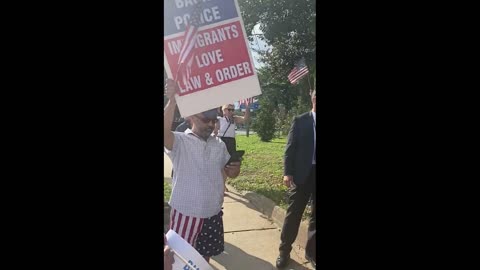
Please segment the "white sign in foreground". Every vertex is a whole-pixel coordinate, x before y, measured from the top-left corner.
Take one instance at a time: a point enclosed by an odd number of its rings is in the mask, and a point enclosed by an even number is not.
[[[173,270],[214,270],[197,251],[186,241],[173,230],[169,230],[166,235],[167,240],[167,244],[174,252],[174,258],[175,262],[172,267]]]

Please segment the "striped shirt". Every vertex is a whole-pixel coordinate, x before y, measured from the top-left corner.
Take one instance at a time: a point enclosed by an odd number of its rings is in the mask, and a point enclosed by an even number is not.
[[[214,136],[209,137],[207,141],[198,137],[188,128],[184,133],[178,132],[173,132],[175,140],[171,151],[165,148],[163,149],[172,161],[174,174],[172,181],[172,191],[169,203],[171,207],[183,214],[189,216],[203,218],[208,218],[218,214],[221,210],[224,198],[224,182],[222,171],[230,158],[227,148],[222,140]]]

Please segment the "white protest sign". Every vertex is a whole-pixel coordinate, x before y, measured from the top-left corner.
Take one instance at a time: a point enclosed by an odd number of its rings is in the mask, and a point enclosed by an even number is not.
[[[175,262],[172,266],[172,270],[214,270],[203,257],[186,241],[173,230],[169,230],[166,235],[167,241],[167,245],[175,252],[174,257]]]
[[[180,89],[180,94],[176,95],[176,99],[180,113],[184,117],[218,107],[222,105],[261,94],[259,82],[253,63],[252,55],[248,45],[247,37],[237,0],[164,0],[164,63],[167,76],[173,79],[177,76],[179,68],[178,60],[182,49],[186,27],[195,7],[199,5],[198,33],[194,42],[193,56],[188,73],[190,78],[184,81],[180,74],[177,79]],[[188,64],[184,63],[181,68]]]

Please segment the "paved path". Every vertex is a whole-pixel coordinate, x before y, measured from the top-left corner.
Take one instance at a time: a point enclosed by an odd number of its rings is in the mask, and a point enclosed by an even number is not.
[[[261,213],[247,200],[235,193],[229,192],[225,198],[224,207],[224,212],[225,250],[223,254],[213,257],[210,262],[214,269],[223,270],[223,269],[234,270],[246,269],[251,270],[267,270],[276,269],[275,265],[275,261],[278,255],[278,247],[280,243],[280,234],[281,230],[271,221]],[[298,270],[309,269],[313,269],[311,265],[304,259],[304,251],[298,247],[294,247],[291,254],[292,259],[285,269],[293,269]]]
[[[215,270],[241,270],[245,269],[250,270],[269,270],[276,269],[275,265],[275,261],[278,255],[278,247],[280,243],[280,236],[281,230],[270,220],[265,216],[251,203],[240,195],[234,192],[228,192],[224,202],[224,225],[225,251],[221,255],[213,257],[210,262]],[[290,262],[285,269],[290,270],[297,270],[314,269],[304,258],[305,251],[295,244],[291,254]],[[165,176],[164,181],[170,182],[171,164],[169,158],[165,155],[164,161],[165,167]],[[166,212],[165,220],[169,220]],[[234,190],[230,186],[228,190]]]

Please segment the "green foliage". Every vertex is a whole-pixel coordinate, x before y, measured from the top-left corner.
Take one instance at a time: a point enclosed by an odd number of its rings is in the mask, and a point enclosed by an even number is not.
[[[303,80],[300,85],[292,85],[289,83],[278,83],[266,67],[257,71],[262,89],[262,94],[259,98],[260,108],[257,113],[258,115],[253,122],[252,128],[261,136],[264,141],[268,141],[272,138],[288,134],[293,116],[303,113],[311,109],[308,82]]]
[[[260,108],[257,112],[255,119],[252,124],[252,128],[259,136],[262,141],[266,142],[270,141],[274,138],[275,132],[275,118],[273,114],[274,110],[273,104],[266,99],[260,99]]]
[[[259,117],[255,120],[253,129],[267,141],[275,136],[286,135],[290,128],[293,117],[311,109],[309,91],[315,87],[316,59],[315,18],[315,0],[239,0],[245,27],[251,41],[253,40],[252,29],[259,23],[260,29],[264,34],[256,37],[264,40],[272,49],[268,51],[259,51],[260,61],[266,65],[257,72],[263,93],[260,97],[260,104]],[[288,80],[288,75],[295,63],[301,56],[305,58],[310,73],[296,85],[292,85]],[[275,131],[271,134],[272,123],[267,121],[273,121]]]
[[[238,190],[243,191],[251,191],[264,196],[275,202],[275,204],[285,209],[287,208],[287,198],[286,196],[287,188],[283,183],[283,159],[286,142],[286,137],[282,136],[273,139],[269,142],[262,142],[257,135],[253,134],[248,137],[241,135],[236,135],[237,143],[237,149],[245,150],[245,154],[242,162],[240,175],[236,178],[228,180],[228,183]],[[308,206],[302,218],[306,218],[309,214]]]
[[[168,202],[170,198],[171,194],[171,184],[169,184],[164,178],[164,202]]]
[[[238,190],[243,191],[252,191],[265,196],[273,200],[277,205],[286,206],[285,193],[287,189],[282,180],[283,174],[283,158],[286,141],[286,137],[275,138],[268,142],[263,142],[257,134],[251,134],[250,136],[240,135],[236,135],[237,145],[237,149],[246,150],[242,162],[240,175],[236,178],[228,180],[228,183]]]
[[[299,58],[304,57],[311,72],[312,87],[315,70],[316,47],[315,26],[316,13],[315,12],[315,0],[239,0],[246,31],[249,35],[250,41],[254,37],[250,34],[256,24],[260,24],[260,29],[264,34],[261,38],[274,48],[269,52],[261,53],[261,60],[268,66],[271,73],[280,81],[286,81],[287,76],[294,64]]]

